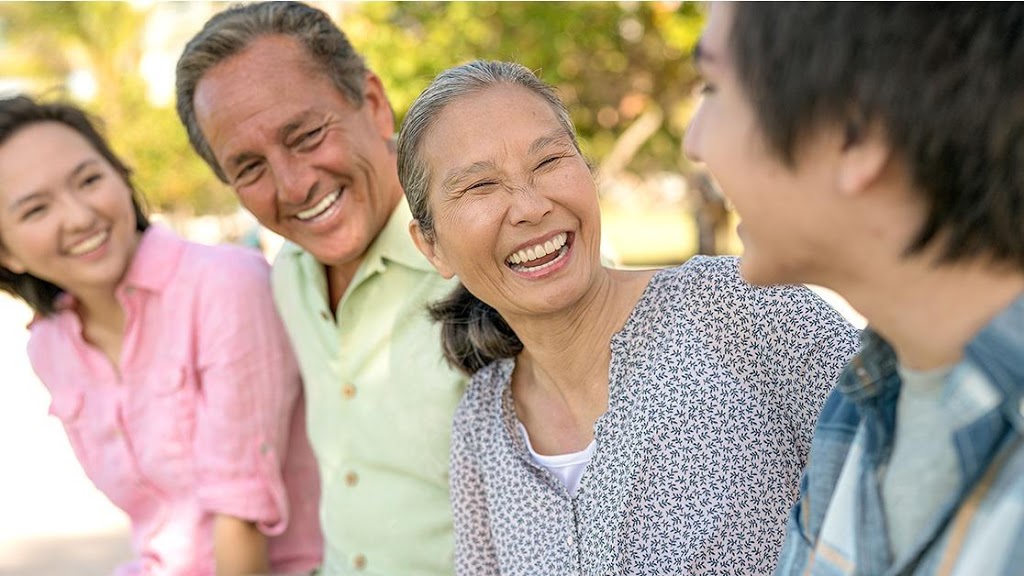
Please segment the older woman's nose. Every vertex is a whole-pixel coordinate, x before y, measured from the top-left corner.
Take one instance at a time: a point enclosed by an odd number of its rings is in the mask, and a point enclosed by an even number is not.
[[[532,224],[540,222],[547,213],[551,212],[553,205],[549,198],[542,192],[532,186],[517,187],[511,191],[511,206],[509,212],[510,219],[513,224]]]

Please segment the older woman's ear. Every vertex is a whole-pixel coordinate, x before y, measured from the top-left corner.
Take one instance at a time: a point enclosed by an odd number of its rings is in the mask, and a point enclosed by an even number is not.
[[[419,250],[432,264],[442,277],[446,279],[450,279],[456,275],[447,264],[446,260],[443,256],[442,252],[437,245],[433,234],[425,231],[420,225],[418,220],[414,219],[409,222],[409,232],[415,244]]]

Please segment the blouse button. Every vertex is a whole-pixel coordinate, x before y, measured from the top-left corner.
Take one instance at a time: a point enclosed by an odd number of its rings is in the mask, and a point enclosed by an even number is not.
[[[355,471],[350,471],[345,474],[344,481],[346,485],[351,487],[356,485],[358,482],[358,475]]]
[[[574,539],[572,535],[569,535],[566,539],[567,544],[571,547],[574,543]]]
[[[356,394],[356,389],[354,385],[350,383],[346,383],[346,384],[342,386],[341,392],[343,397],[346,399],[353,399]]]
[[[366,566],[367,562],[365,555],[358,553],[352,557],[352,567],[357,570],[364,570]]]

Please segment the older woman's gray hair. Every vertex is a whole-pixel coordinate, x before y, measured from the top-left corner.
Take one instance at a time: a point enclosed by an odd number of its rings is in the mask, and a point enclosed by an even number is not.
[[[533,72],[518,63],[495,61],[475,61],[441,72],[417,98],[405,116],[398,137],[398,174],[412,213],[425,237],[430,241],[435,240],[433,215],[429,205],[430,168],[424,164],[422,150],[426,138],[442,111],[461,98],[498,86],[519,86],[539,96],[549,104],[559,124],[572,139],[574,145],[579,152],[575,129],[565,106],[552,87],[541,81]],[[431,316],[442,325],[442,342],[446,358],[450,364],[468,374],[472,374],[495,360],[513,357],[523,349],[522,343],[497,311],[478,299],[460,284],[449,297],[430,306]]]

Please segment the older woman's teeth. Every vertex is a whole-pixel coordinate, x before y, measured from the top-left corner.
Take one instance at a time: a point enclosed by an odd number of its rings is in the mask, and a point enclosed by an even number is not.
[[[517,251],[507,258],[507,262],[513,265],[527,265],[532,261],[536,260],[560,250],[565,244],[567,240],[567,233],[563,232],[555,237],[541,244]]]
[[[78,256],[89,253],[96,249],[106,241],[109,235],[109,231],[102,231],[74,245],[68,249],[68,253],[74,256]]]
[[[325,211],[337,200],[340,195],[341,191],[339,190],[323,198],[322,200],[312,207],[296,214],[296,217],[300,220],[309,220],[319,215]]]

